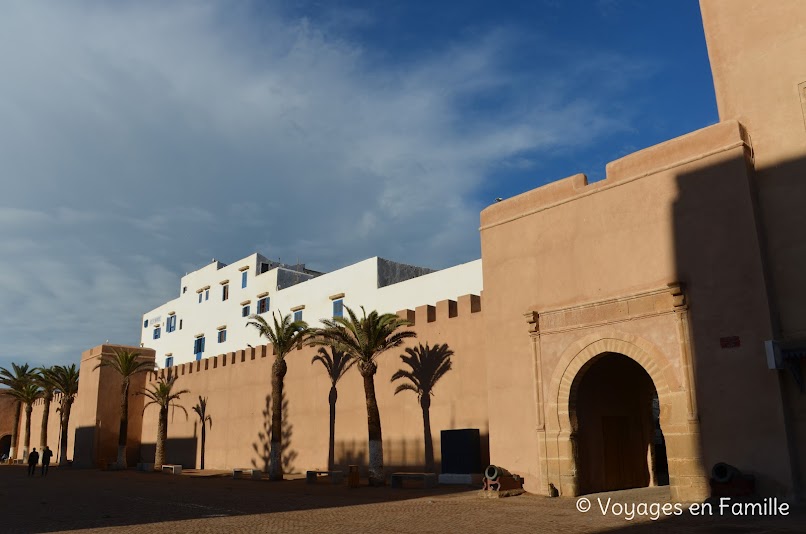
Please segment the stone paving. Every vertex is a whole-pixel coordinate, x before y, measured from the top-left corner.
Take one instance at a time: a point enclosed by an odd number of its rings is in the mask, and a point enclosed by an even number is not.
[[[587,513],[578,512],[576,499],[562,498],[551,499],[528,494],[504,499],[481,499],[477,491],[464,487],[442,487],[431,490],[333,486],[323,482],[309,486],[302,479],[273,482],[244,479],[238,481],[223,473],[187,471],[179,476],[155,473],[63,469],[53,468],[47,477],[28,478],[24,466],[0,466],[0,532],[156,532],[244,532],[411,533],[494,532],[517,533],[555,532],[562,533],[612,532],[641,534],[645,531],[700,533],[785,533],[806,532],[806,510],[796,506],[788,516],[747,518],[728,515],[707,517],[693,517],[688,513],[654,521],[645,516],[627,520],[619,505],[616,513],[601,514],[598,499],[630,507],[638,503],[661,505],[669,501],[668,488],[652,488],[587,496],[592,506]]]

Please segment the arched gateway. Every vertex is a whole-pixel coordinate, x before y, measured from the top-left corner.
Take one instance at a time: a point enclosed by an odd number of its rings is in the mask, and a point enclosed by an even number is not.
[[[649,342],[635,335],[614,331],[591,334],[576,341],[563,352],[553,372],[546,399],[546,435],[544,477],[565,495],[575,496],[586,493],[655,485],[670,480],[673,498],[682,499],[699,492],[703,482],[698,450],[698,425],[687,404],[689,397],[676,366]]]

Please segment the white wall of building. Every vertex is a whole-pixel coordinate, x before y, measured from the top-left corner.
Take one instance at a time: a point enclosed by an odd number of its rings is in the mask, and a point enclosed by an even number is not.
[[[195,360],[194,341],[200,334],[206,338],[203,358],[267,343],[253,327],[246,327],[248,318],[242,316],[243,303],[250,305],[250,313],[257,313],[258,296],[267,294],[270,299],[270,309],[262,315],[270,324],[272,311],[286,314],[302,306],[302,318],[312,326],[321,326],[320,319],[332,316],[333,304],[331,296],[344,294],[343,303],[357,311],[363,305],[367,311],[394,312],[469,294],[480,294],[482,287],[481,259],[471,262],[378,288],[378,258],[374,257],[329,273],[318,276],[288,287],[278,289],[278,267],[258,275],[260,263],[266,259],[257,253],[229,265],[214,262],[181,278],[180,297],[167,302],[143,315],[141,341],[144,346],[156,349],[158,365],[163,366],[170,354],[174,365]],[[176,330],[168,333],[166,326],[170,314],[176,315]],[[220,327],[226,328],[226,342],[219,343],[217,337]],[[222,300],[223,283],[227,281],[229,286],[229,298]],[[247,272],[247,286],[242,288],[242,272]],[[160,339],[154,339],[154,327],[160,328]]]

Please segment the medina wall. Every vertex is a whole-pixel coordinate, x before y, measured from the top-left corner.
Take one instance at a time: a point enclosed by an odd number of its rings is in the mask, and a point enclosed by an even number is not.
[[[666,434],[673,497],[683,500],[707,497],[707,472],[715,462],[726,461],[758,476],[762,492],[786,493],[793,491],[777,374],[766,369],[762,342],[771,336],[769,309],[760,252],[758,221],[752,189],[752,150],[742,126],[729,120],[608,164],[607,179],[590,185],[582,175],[565,179],[491,206],[482,212],[481,231],[485,295],[485,327],[489,386],[492,458],[526,474],[529,490],[546,494],[550,482],[565,495],[579,493],[576,467],[579,459],[574,404],[578,377],[598,355],[615,351],[640,363],[652,379],[660,399],[660,424]],[[523,430],[518,440],[510,439],[515,429]]]
[[[101,357],[110,356],[120,349],[136,350],[146,359],[154,360],[154,352],[150,349],[111,344],[103,344],[86,351],[81,354],[78,395],[74,399],[68,424],[67,457],[75,467],[105,467],[115,462],[117,455],[122,381],[117,373],[109,368],[96,369]],[[131,395],[130,400],[127,463],[133,466],[139,459],[139,447],[142,424],[143,396]],[[59,459],[60,433],[61,425],[59,409],[61,396],[55,395],[49,411],[46,443],[54,453],[53,464]],[[30,448],[36,447],[40,451],[42,439],[41,425],[45,406],[43,399],[34,402],[31,420],[31,435]],[[131,394],[143,389],[146,375],[133,377],[130,389]],[[22,449],[25,415],[23,410],[20,419],[20,433],[18,458],[22,458]]]
[[[806,481],[806,396],[794,377],[806,375],[806,295],[806,277],[803,273],[806,262],[806,241],[803,237],[806,221],[803,199],[806,195],[806,65],[803,60],[806,55],[806,3],[800,0],[780,0],[772,3],[761,0],[700,0],[720,119],[742,121],[753,141],[766,273],[772,299],[773,338],[792,353],[791,369],[778,371],[783,392],[783,408],[788,425],[789,453],[793,459],[795,476],[802,489]]]
[[[390,382],[393,372],[404,367],[400,359],[405,347],[420,343],[432,345],[446,343],[453,352],[452,369],[437,383],[431,405],[431,428],[437,465],[440,460],[440,431],[447,429],[478,428],[485,444],[488,433],[486,369],[481,348],[482,311],[480,296],[468,295],[398,313],[414,323],[412,328],[419,336],[402,347],[388,351],[379,358],[375,384],[384,438],[384,462],[388,469],[407,467],[421,469],[424,459],[422,413],[415,394],[406,391],[394,396],[395,383]],[[189,413],[187,420],[181,408],[170,411],[166,461],[191,468],[199,466],[201,430],[198,418],[191,409],[201,397],[207,397],[207,413],[212,417],[212,427],[206,431],[205,467],[215,469],[239,467],[267,468],[269,442],[272,356],[270,346],[263,345],[161,370],[148,378],[147,386],[169,372],[178,376],[175,388],[190,390],[178,401]],[[293,472],[327,468],[329,429],[329,379],[322,364],[310,362],[318,349],[306,346],[287,356],[288,369],[284,387],[284,471]],[[367,418],[362,379],[356,369],[350,369],[338,384],[335,432],[335,463],[342,467],[350,464],[367,465]],[[152,406],[145,409],[141,436],[143,461],[152,461],[156,436],[158,409]]]

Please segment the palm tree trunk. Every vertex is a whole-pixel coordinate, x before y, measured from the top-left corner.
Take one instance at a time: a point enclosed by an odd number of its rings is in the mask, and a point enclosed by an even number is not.
[[[18,439],[19,428],[19,424],[21,413],[21,406],[22,406],[20,401],[16,401],[15,406],[15,414],[13,424],[12,426],[11,441],[9,456],[10,463],[17,459],[15,458]]]
[[[63,466],[67,464],[67,450],[68,426],[72,402],[71,400],[65,398],[62,402],[61,409],[61,429],[60,450],[59,465]]]
[[[206,423],[202,418],[201,441],[201,456],[200,469],[204,471],[205,461],[205,454],[206,432]]]
[[[161,470],[162,466],[165,462],[165,448],[167,437],[168,406],[160,407],[158,423],[155,458],[155,470]]]
[[[335,459],[335,426],[336,408],[337,396],[338,396],[336,387],[333,385],[330,390],[329,397],[330,414],[329,427],[329,442],[328,465],[328,470],[331,471],[334,469]]]
[[[128,380],[125,378],[121,390],[122,394],[121,405],[121,415],[119,433],[119,440],[117,461],[116,464],[119,469],[127,469],[126,449],[127,441],[128,417]]]
[[[31,424],[32,404],[25,404],[25,430],[23,448],[23,459],[27,460],[29,454],[30,442],[30,430]]]
[[[287,371],[287,365],[284,360],[276,359],[272,367],[272,414],[271,431],[270,456],[269,479],[273,481],[283,480],[282,457],[282,413],[283,391],[283,379]]]
[[[420,401],[423,415],[424,432],[425,462],[425,472],[432,473],[434,472],[434,455],[432,438],[430,420],[430,396],[426,394],[422,396]]]
[[[47,445],[48,431],[49,414],[51,403],[52,398],[52,394],[47,394],[44,398],[44,402],[42,420],[41,424],[40,439],[40,450],[44,450]]]
[[[367,369],[360,369],[361,373],[363,377],[368,419],[369,463],[369,482],[371,486],[381,486],[385,485],[385,479],[383,467],[383,448],[381,422],[375,394],[374,381],[374,376],[376,369],[374,364]]]

